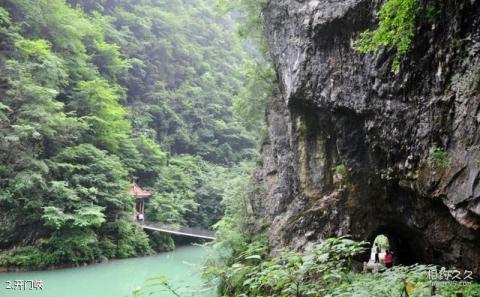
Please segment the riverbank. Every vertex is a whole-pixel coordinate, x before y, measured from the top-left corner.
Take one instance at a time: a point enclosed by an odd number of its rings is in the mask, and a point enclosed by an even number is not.
[[[146,231],[146,233],[149,237],[152,248],[151,252],[147,254],[121,258],[117,257],[109,258],[105,257],[101,257],[89,262],[75,263],[61,263],[44,267],[24,266],[0,266],[0,273],[19,272],[42,271],[46,271],[62,269],[85,267],[86,266],[104,263],[117,260],[152,256],[172,251],[179,247],[188,246],[194,244],[202,244],[208,241],[206,240],[180,236],[171,235],[168,237],[169,241],[165,242],[165,237],[162,237],[162,233]],[[5,251],[5,253],[12,252],[10,251]]]
[[[132,291],[141,287],[148,278],[163,275],[173,287],[177,288],[187,296],[192,289],[195,296],[210,297],[213,290],[205,290],[200,274],[203,258],[206,254],[205,248],[198,246],[181,246],[171,252],[160,253],[155,255],[124,259],[116,259],[108,262],[72,268],[38,271],[18,272],[0,273],[1,296],[18,296],[22,297],[26,296],[71,297],[118,297],[131,296]],[[42,280],[44,285],[43,290],[5,290],[6,281],[14,282],[16,280]],[[161,296],[173,296],[166,293]]]
[[[65,263],[56,265],[52,265],[47,267],[42,268],[26,267],[13,266],[5,267],[0,267],[0,273],[24,272],[45,271],[64,269],[72,268],[76,268],[103,263],[107,263],[111,261],[117,260],[134,258],[141,257],[146,257],[144,256],[134,256],[136,257],[124,258],[114,258],[110,259],[106,258],[102,259],[98,259],[92,262],[76,263]],[[154,253],[150,255],[145,256],[149,256],[161,253]]]
[[[65,263],[54,265],[49,266],[41,268],[32,267],[10,266],[0,266],[0,273],[26,272],[43,271],[47,271],[64,269],[85,267],[87,266],[99,264],[106,263],[113,261],[128,259],[137,258],[149,257],[174,251],[175,249],[192,245],[198,242],[203,243],[205,242],[202,240],[197,240],[185,239],[181,238],[176,240],[173,249],[169,250],[159,251],[154,250],[150,253],[145,255],[128,257],[126,258],[110,258],[103,257],[91,262],[75,263]]]

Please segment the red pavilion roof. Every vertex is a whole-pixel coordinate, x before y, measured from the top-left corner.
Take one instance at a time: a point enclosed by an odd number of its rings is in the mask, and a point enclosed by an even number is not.
[[[135,183],[133,183],[131,187],[128,190],[129,194],[133,195],[134,196],[138,199],[139,198],[144,198],[148,197],[152,195],[151,193],[142,189]]]

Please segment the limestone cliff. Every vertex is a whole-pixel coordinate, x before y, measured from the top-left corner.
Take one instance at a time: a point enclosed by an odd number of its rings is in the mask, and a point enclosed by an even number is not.
[[[266,193],[252,198],[253,211],[259,219],[267,224],[272,247],[288,246],[300,249],[325,237],[351,234],[358,239],[372,240],[376,234],[383,233],[389,235],[402,263],[424,262],[463,267],[480,273],[480,1],[444,0],[439,3],[439,14],[433,21],[425,15],[426,2],[420,1],[420,12],[416,22],[416,31],[411,51],[402,58],[400,72],[391,72],[392,51],[382,50],[376,54],[363,55],[352,50],[351,44],[363,30],[376,27],[375,14],[382,2],[367,0],[271,0],[264,9],[265,29],[278,78],[278,87],[267,108],[269,140],[262,148],[263,164],[257,173],[257,178],[264,183]],[[432,149],[436,147],[441,148],[446,166],[441,166],[432,159]]]

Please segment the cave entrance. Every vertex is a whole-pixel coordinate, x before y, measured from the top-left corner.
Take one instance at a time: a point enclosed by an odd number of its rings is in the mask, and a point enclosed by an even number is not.
[[[393,256],[394,265],[402,264],[405,265],[410,265],[421,262],[421,257],[423,250],[423,245],[420,239],[421,237],[413,230],[400,224],[390,224],[379,227],[375,232],[374,231],[368,239],[368,241],[372,243],[372,248],[376,243],[384,254],[387,249],[393,252],[394,258]]]
[[[367,269],[367,270],[378,271],[378,269],[384,268],[385,258],[387,254],[387,251],[390,251],[390,246],[388,237],[383,234],[380,234],[375,237],[370,250],[370,254],[368,262],[366,264],[366,268],[364,265],[364,270]]]

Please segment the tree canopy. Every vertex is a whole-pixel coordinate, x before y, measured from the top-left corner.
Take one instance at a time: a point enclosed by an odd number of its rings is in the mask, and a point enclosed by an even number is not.
[[[214,0],[116,0],[112,1],[74,0],[0,0],[0,171],[0,265],[9,265],[42,267],[67,262],[90,262],[105,257],[127,257],[151,252],[151,247],[171,247],[171,239],[157,236],[149,241],[147,235],[133,223],[134,199],[126,193],[133,177],[138,177],[139,184],[155,193],[147,205],[147,219],[209,228],[223,216],[221,180],[232,177],[229,169],[255,156],[258,128],[264,105],[254,103],[258,93],[259,102],[264,102],[265,90],[249,91],[259,86],[250,49],[238,36],[235,24],[229,14],[219,14]],[[253,114],[256,118],[253,124],[245,120]]]

